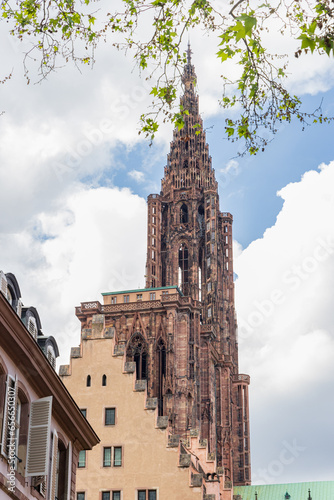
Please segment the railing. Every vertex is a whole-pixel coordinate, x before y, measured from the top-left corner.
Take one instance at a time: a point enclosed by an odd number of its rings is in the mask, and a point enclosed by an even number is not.
[[[233,382],[244,382],[248,384],[250,383],[250,376],[245,374],[238,374],[233,376]]]

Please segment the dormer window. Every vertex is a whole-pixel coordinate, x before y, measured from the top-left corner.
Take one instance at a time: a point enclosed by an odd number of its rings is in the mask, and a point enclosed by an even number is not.
[[[49,345],[47,348],[47,358],[49,362],[55,371],[56,367],[56,356],[53,347]]]
[[[27,328],[29,332],[36,341],[37,338],[37,325],[35,317],[29,316]]]

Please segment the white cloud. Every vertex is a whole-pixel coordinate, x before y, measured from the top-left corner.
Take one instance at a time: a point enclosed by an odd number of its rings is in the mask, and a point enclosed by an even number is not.
[[[239,168],[239,162],[234,159],[230,159],[225,166],[219,170],[219,173],[228,174],[237,175]]]
[[[44,335],[54,335],[59,345],[62,361],[68,363],[69,348],[78,344],[80,336],[80,325],[74,314],[73,308],[82,301],[101,300],[101,292],[105,291],[144,287],[146,228],[146,200],[132,194],[128,189],[107,188],[87,189],[83,187],[67,197],[54,213],[40,213],[33,218],[25,230],[15,233],[2,233],[0,240],[2,269],[6,272],[13,272],[17,277],[25,306],[34,305],[40,313]]]
[[[141,183],[145,181],[145,176],[143,172],[137,170],[133,170],[129,172],[128,171],[128,176],[132,178],[134,180],[139,183]]]
[[[236,304],[238,316],[241,370],[251,374],[251,419],[256,423],[253,438],[258,440],[254,455],[253,471],[259,482],[265,480],[258,471],[267,469],[275,455],[275,447],[278,456],[283,441],[302,435],[300,444],[307,448],[284,472],[286,478],[290,474],[292,481],[312,480],[307,463],[314,451],[314,439],[323,447],[321,456],[317,456],[317,464],[321,463],[325,470],[329,463],[333,464],[326,437],[331,434],[332,423],[326,417],[334,412],[334,398],[323,398],[326,390],[330,391],[334,376],[334,330],[332,308],[334,284],[334,208],[332,188],[334,184],[334,162],[327,166],[321,165],[320,171],[308,171],[299,182],[289,184],[277,194],[285,201],[275,225],[266,231],[262,238],[253,242],[236,258],[235,269],[239,277],[236,283]],[[271,482],[281,482],[280,474],[271,476]],[[272,444],[268,449],[268,438]]]

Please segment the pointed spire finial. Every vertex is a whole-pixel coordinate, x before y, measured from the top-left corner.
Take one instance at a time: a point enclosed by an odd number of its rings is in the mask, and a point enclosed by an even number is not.
[[[188,40],[187,58],[187,64],[190,65],[191,63],[191,55],[192,53],[190,45],[190,41]]]

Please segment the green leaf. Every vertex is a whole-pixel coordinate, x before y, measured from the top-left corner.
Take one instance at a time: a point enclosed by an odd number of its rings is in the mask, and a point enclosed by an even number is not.
[[[250,16],[246,14],[243,14],[237,17],[238,20],[243,21],[244,28],[245,32],[245,36],[250,36],[254,27],[256,27],[257,23],[257,19],[254,17]]]

